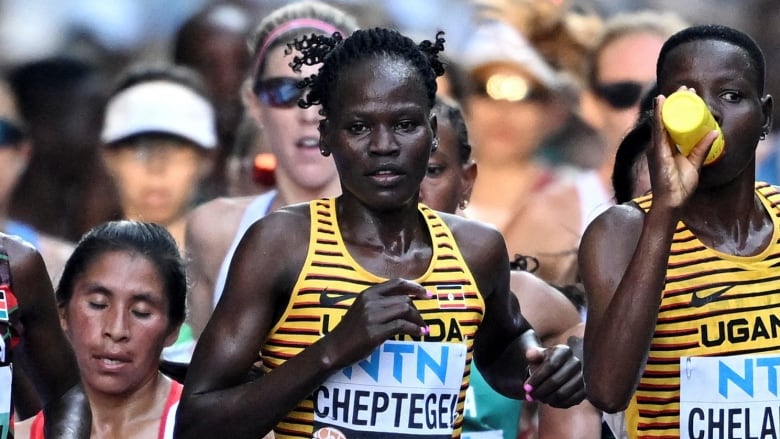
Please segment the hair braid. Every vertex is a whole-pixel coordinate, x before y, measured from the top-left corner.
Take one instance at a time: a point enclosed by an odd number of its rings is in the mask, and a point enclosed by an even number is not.
[[[442,31],[438,31],[434,41],[425,40],[420,43],[418,47],[423,53],[427,55],[430,65],[437,77],[443,75],[445,71],[444,65],[437,55],[444,50],[444,45],[445,39],[443,38],[444,32]]]
[[[300,107],[307,108],[314,105],[322,105],[321,113],[326,115],[330,107],[330,98],[334,85],[345,68],[359,61],[380,55],[386,55],[406,60],[417,70],[428,92],[429,107],[433,108],[436,92],[436,78],[444,73],[444,66],[437,55],[444,49],[443,31],[439,31],[433,42],[426,40],[418,44],[395,30],[382,28],[356,30],[349,38],[345,39],[338,33],[331,36],[315,35],[299,38],[288,44],[288,53],[295,49],[302,54],[295,56],[290,64],[293,71],[299,71],[302,66],[323,63],[318,73],[303,79],[298,86],[305,88],[310,90],[299,102]]]

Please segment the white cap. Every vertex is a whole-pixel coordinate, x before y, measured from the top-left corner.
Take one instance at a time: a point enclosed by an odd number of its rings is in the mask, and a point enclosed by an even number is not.
[[[510,25],[500,21],[491,21],[480,25],[472,35],[467,39],[461,58],[461,62],[465,71],[472,71],[481,66],[494,63],[508,63],[517,65],[548,90],[555,90],[559,88],[560,82],[557,72],[551,67],[521,33]]]
[[[160,80],[141,83],[124,90],[112,98],[107,106],[101,138],[102,143],[113,143],[131,136],[146,133],[161,133],[174,135],[188,140],[203,148],[211,149],[217,146],[215,113],[209,101],[186,86],[168,81]]]

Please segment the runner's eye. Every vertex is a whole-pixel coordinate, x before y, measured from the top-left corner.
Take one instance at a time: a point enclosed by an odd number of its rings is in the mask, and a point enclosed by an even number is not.
[[[442,175],[445,169],[443,166],[437,165],[430,165],[427,167],[426,176],[429,177],[434,178],[438,177]]]
[[[92,309],[100,310],[103,309],[107,308],[107,306],[106,304],[93,301],[88,301],[88,306]]]

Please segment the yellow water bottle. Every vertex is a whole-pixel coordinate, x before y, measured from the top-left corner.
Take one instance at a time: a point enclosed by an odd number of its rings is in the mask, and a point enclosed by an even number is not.
[[[662,108],[662,121],[679,151],[684,155],[688,155],[696,144],[708,133],[713,130],[717,130],[719,134],[713,143],[703,165],[709,165],[720,157],[724,148],[724,139],[722,131],[702,98],[692,91],[680,90],[668,96]]]

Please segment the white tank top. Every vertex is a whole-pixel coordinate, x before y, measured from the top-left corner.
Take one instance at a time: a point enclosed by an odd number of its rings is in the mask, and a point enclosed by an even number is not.
[[[230,263],[237,247],[241,239],[250,226],[255,222],[266,215],[277,193],[274,189],[256,197],[246,208],[243,214],[242,218],[231,245],[221,264],[215,284],[213,298],[213,307],[215,307],[221,297],[225,284]]]

